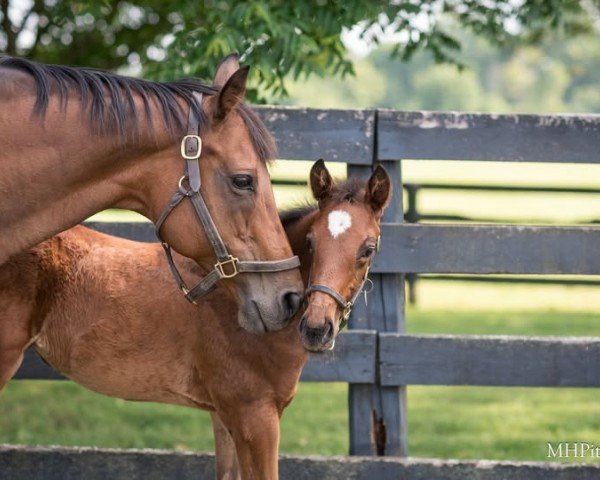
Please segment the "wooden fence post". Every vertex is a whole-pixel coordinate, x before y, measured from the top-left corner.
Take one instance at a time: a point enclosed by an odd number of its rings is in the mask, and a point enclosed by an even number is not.
[[[407,439],[406,386],[382,387],[378,376],[375,384],[349,384],[350,455],[371,455],[408,456]],[[404,276],[400,274],[374,274],[370,276],[375,286],[369,295],[367,307],[362,301],[357,304],[350,320],[350,328],[373,329],[382,332],[394,332],[401,333],[405,331],[404,305],[405,301]],[[387,161],[382,163],[392,179],[394,195],[383,217],[384,222],[403,223],[403,196],[400,161]],[[348,175],[368,178],[371,172],[371,166],[349,166]]]

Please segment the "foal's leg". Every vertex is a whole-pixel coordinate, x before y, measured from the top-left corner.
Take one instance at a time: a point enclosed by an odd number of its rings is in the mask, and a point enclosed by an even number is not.
[[[241,480],[241,476],[239,470],[235,445],[231,436],[227,428],[216,413],[211,412],[215,444],[216,468],[216,476],[217,480]]]
[[[0,393],[21,365],[23,358],[24,352],[29,343],[31,338],[29,317],[30,315],[30,307],[20,302],[10,301],[8,299],[0,299]]]
[[[279,418],[275,405],[263,404],[259,406],[243,407],[236,411],[228,412],[232,415],[221,415],[228,426],[235,443],[242,480],[278,480]]]

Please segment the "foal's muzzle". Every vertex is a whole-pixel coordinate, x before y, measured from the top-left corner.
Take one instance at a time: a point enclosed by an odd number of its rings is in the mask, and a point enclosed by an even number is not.
[[[314,352],[321,352],[333,349],[335,342],[335,336],[336,334],[333,320],[329,317],[325,317],[324,322],[317,327],[313,327],[309,326],[308,317],[305,313],[298,327],[302,343],[305,349]]]

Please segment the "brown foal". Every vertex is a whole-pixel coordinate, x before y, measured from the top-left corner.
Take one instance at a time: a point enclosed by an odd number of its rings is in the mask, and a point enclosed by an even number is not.
[[[132,209],[156,223],[177,188],[186,164],[179,149],[191,110],[198,119],[202,148],[199,164],[202,181],[201,191],[215,224],[230,254],[240,260],[278,260],[290,257],[291,250],[278,216],[266,164],[275,155],[275,144],[264,125],[243,101],[248,70],[239,66],[237,53],[224,58],[217,70],[211,87],[189,80],[164,83],[146,81],[93,70],[41,64],[18,58],[0,57],[0,265],[15,255],[109,207]],[[242,275],[222,281],[225,291],[236,301],[244,315],[252,320],[253,329],[275,330],[285,326],[300,302],[302,285],[298,268],[274,273]],[[215,263],[215,253],[189,202],[185,199],[166,220],[161,230],[163,239],[181,254],[194,260],[208,272]],[[280,295],[271,295],[274,288]]]
[[[163,402],[211,410],[214,426],[218,478],[275,479],[278,475],[279,418],[294,396],[299,376],[308,355],[304,346],[316,351],[330,348],[338,330],[342,309],[332,297],[322,292],[311,292],[305,309],[283,330],[259,336],[246,332],[236,304],[218,290],[207,296],[197,308],[187,302],[178,293],[159,245],[134,242],[109,236],[78,226],[14,257],[0,269],[0,390],[20,366],[25,349],[32,344],[45,360],[69,378],[96,392],[131,400]],[[351,299],[361,285],[376,248],[380,219],[392,191],[387,173],[378,166],[366,184],[355,180],[335,185],[321,160],[311,169],[311,187],[319,205],[287,212],[281,217],[295,253],[301,257],[304,281],[330,286],[346,299]],[[179,256],[178,260],[187,277],[202,273],[194,262]]]

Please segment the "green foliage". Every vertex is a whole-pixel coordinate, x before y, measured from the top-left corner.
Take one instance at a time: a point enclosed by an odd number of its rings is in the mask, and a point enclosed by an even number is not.
[[[389,55],[390,46],[383,45],[366,57],[355,61],[355,76],[350,79],[312,79],[307,82],[289,82],[290,103],[312,106],[335,108],[385,107],[407,110],[466,110],[500,112],[534,112],[539,113],[600,112],[600,36],[589,34],[571,37],[561,34],[549,36],[537,45],[508,46],[498,49],[479,37],[455,31],[456,35],[464,46],[463,55],[470,67],[460,70],[449,64],[438,64],[425,52],[417,53],[410,63],[390,62]]]
[[[144,73],[152,78],[167,79],[185,76],[210,77],[218,61],[231,51],[238,50],[244,61],[252,66],[250,99],[286,96],[285,79],[289,76],[296,80],[315,75],[331,75],[343,77],[354,71],[341,36],[344,29],[355,28],[368,42],[377,43],[382,32],[399,34],[390,55],[407,60],[420,50],[431,52],[435,61],[462,64],[459,54],[462,45],[457,36],[447,28],[448,20],[498,45],[521,42],[538,42],[550,31],[559,30],[574,33],[590,30],[591,21],[578,2],[570,0],[533,0],[522,2],[503,0],[484,2],[477,0],[449,0],[442,2],[419,0],[388,2],[361,0],[330,1],[312,0],[297,2],[280,0],[266,1],[111,0],[97,1],[33,0],[30,9],[10,8],[25,3],[14,0],[1,0],[0,51],[27,56],[42,61],[111,69],[129,67],[135,73],[143,66]]]

